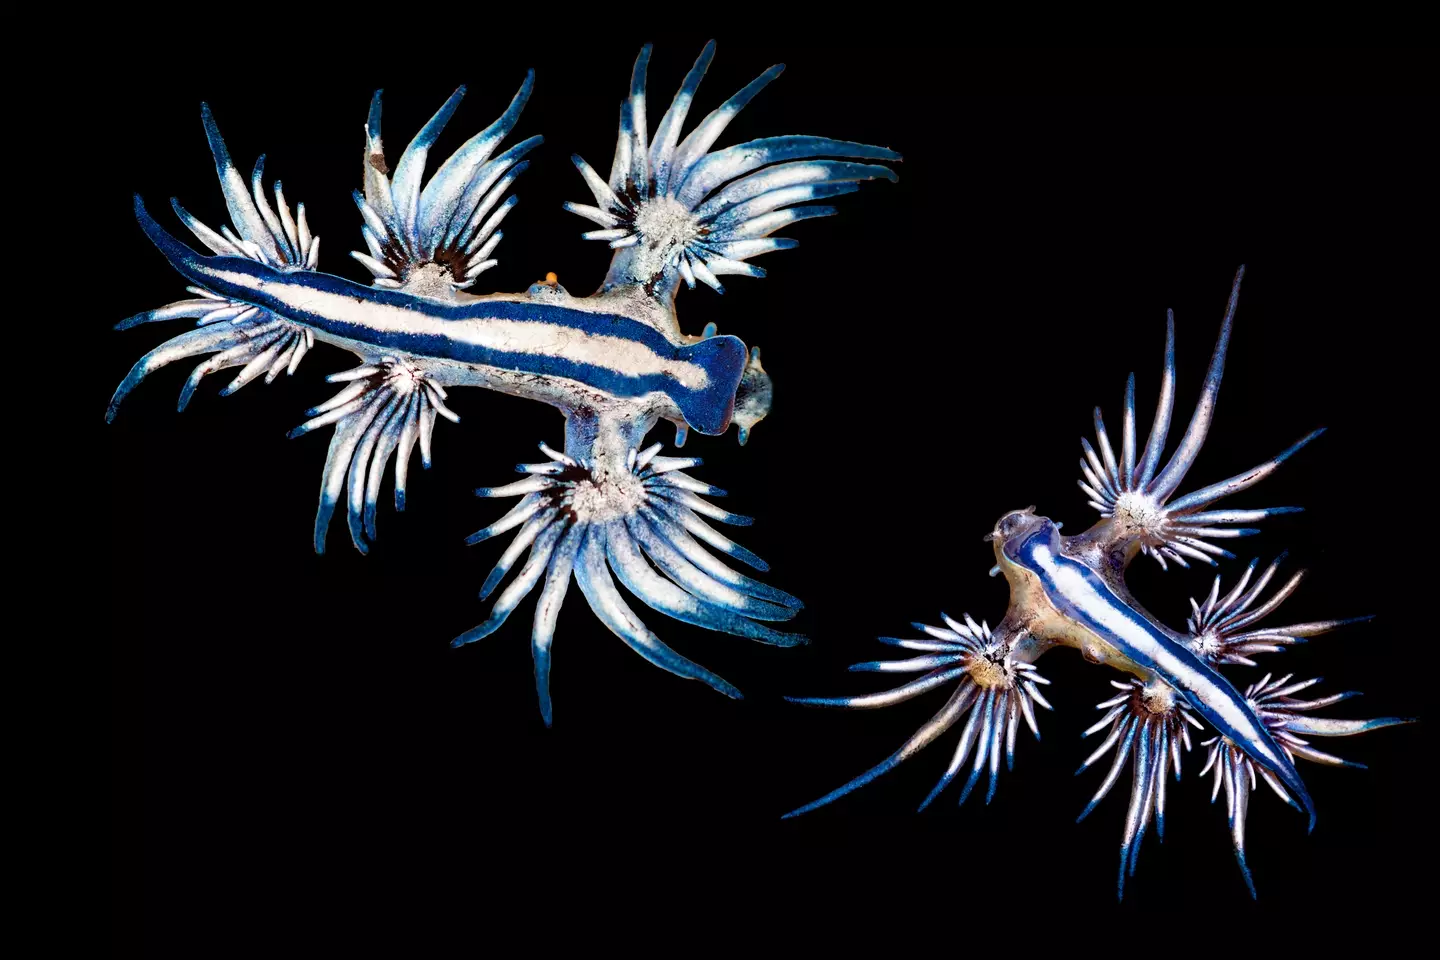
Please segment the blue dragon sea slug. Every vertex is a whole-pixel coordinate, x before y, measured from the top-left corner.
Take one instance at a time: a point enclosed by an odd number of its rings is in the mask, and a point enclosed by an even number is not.
[[[376,536],[377,499],[392,459],[395,509],[404,509],[407,472],[417,445],[427,468],[437,419],[459,420],[445,403],[450,387],[477,386],[549,403],[566,418],[563,450],[540,444],[543,462],[519,465],[519,481],[476,491],[482,497],[521,498],[510,512],[469,538],[472,543],[514,533],[480,594],[499,592],[488,619],[452,642],[457,647],[492,634],[538,586],[532,644],[540,711],[551,723],[550,644],[573,575],[593,612],[635,651],[658,666],[738,698],[736,687],[667,647],[626,603],[614,578],[651,608],[681,621],[783,647],[806,639],[768,625],[795,617],[800,601],[721,562],[717,552],[763,572],[767,565],[707,523],[749,524],[705,499],[723,492],[689,475],[700,459],[659,455],[663,445],[645,441],[662,419],[676,425],[679,447],[689,430],[716,436],[736,424],[741,444],[770,408],[771,382],[757,350],[708,326],[700,336],[682,334],[674,304],[680,282],[722,290],[723,275],[765,276],[752,259],[795,244],[772,234],[791,222],[836,213],[833,206],[808,204],[856,191],[863,180],[897,178],[886,163],[902,159],[888,148],[809,136],[770,137],[713,150],[734,116],[784,69],[773,66],[682,135],[694,96],[715,51],[708,43],[652,132],[646,113],[647,44],[636,61],[608,179],[574,157],[595,202],[565,206],[599,227],[585,234],[614,250],[605,283],[591,296],[574,297],[550,277],[519,294],[472,294],[502,238],[500,225],[517,200],[507,192],[542,138],[532,137],[501,151],[533,88],[532,70],[506,111],[424,179],[430,150],[462,100],[464,87],[453,94],[389,167],[381,137],[381,93],[374,94],[366,127],[362,189],[354,192],[365,250],[351,253],[374,277],[369,286],[319,271],[319,239],[309,228],[303,203],[292,209],[278,180],[267,197],[261,156],[248,184],[237,169],[208,107],[201,114],[231,221],[214,231],[172,201],[175,213],[208,253],[198,253],[169,234],[135,198],[135,214],[145,234],[189,284],[190,297],[127,319],[118,326],[184,319],[196,325],[141,357],[116,391],[106,419],[149,373],[181,359],[203,357],[180,393],[182,411],[204,376],[239,367],[223,394],[294,371],[318,340],[355,353],[359,365],[328,377],[342,387],[290,435],[332,428],[314,529],[314,548],[322,553],[333,514],[343,510],[352,542],[363,554]]]
[[[1369,617],[1275,626],[1261,625],[1300,584],[1301,572],[1262,600],[1282,564],[1278,559],[1257,576],[1257,559],[1224,594],[1218,575],[1203,602],[1191,601],[1193,613],[1183,632],[1166,626],[1142,607],[1126,586],[1125,573],[1135,556],[1150,555],[1162,566],[1216,563],[1235,554],[1214,543],[1260,532],[1244,525],[1300,508],[1217,508],[1217,501],[1257,484],[1323,431],[1316,430],[1267,462],[1226,480],[1177,496],[1210,430],[1244,272],[1237,272],[1199,401],[1171,457],[1164,461],[1174,399],[1174,316],[1169,314],[1159,402],[1147,442],[1138,446],[1133,373],[1126,385],[1118,456],[1098,408],[1094,412],[1096,444],[1082,438],[1081,489],[1102,519],[1083,533],[1062,537],[1059,524],[1029,508],[1006,513],[984,539],[993,543],[996,564],[989,573],[1006,577],[1011,592],[1008,608],[997,626],[942,614],[943,627],[914,624],[920,639],[882,638],[882,642],[915,653],[907,659],[859,663],[852,670],[921,675],[883,693],[839,698],[789,698],[803,704],[863,709],[889,706],[950,685],[954,690],[939,712],[886,760],[823,797],[785,815],[791,818],[825,805],[871,782],[964,721],[951,761],[920,807],[924,809],[969,767],[958,798],[962,804],[988,769],[987,804],[995,793],[1001,761],[1012,768],[1018,729],[1022,722],[1039,738],[1036,707],[1050,709],[1034,662],[1056,646],[1077,648],[1089,662],[1108,665],[1131,675],[1098,708],[1105,713],[1084,735],[1105,735],[1077,773],[1113,753],[1113,761],[1081,820],[1111,791],[1129,764],[1131,791],[1121,846],[1117,896],[1135,870],[1141,843],[1152,821],[1163,838],[1168,777],[1180,778],[1183,751],[1192,748],[1192,729],[1211,732],[1203,775],[1213,773],[1212,800],[1224,786],[1232,846],[1252,897],[1256,891],[1245,855],[1245,822],[1251,794],[1262,782],[1283,801],[1307,813],[1313,829],[1316,811],[1294,760],[1356,766],[1313,747],[1308,738],[1348,736],[1408,721],[1393,717],[1370,720],[1320,719],[1312,714],[1356,694],[1345,692],[1308,700],[1297,695],[1319,682],[1268,675],[1241,691],[1218,671],[1222,665],[1256,666],[1252,658]]]

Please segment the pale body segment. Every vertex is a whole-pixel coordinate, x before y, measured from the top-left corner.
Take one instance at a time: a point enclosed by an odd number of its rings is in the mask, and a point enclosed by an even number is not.
[[[1174,404],[1174,319],[1169,316],[1160,400],[1145,447],[1137,445],[1133,374],[1127,384],[1119,454],[1112,445],[1099,410],[1095,410],[1096,445],[1082,439],[1081,486],[1102,519],[1080,535],[1062,537],[1059,524],[1027,508],[1004,515],[989,535],[996,562],[989,573],[1006,577],[1011,592],[1008,608],[997,626],[945,617],[945,628],[915,624],[925,639],[882,638],[883,642],[926,654],[912,659],[859,664],[851,669],[924,674],[886,693],[846,697],[790,698],[801,703],[852,708],[886,707],[960,681],[947,704],[891,757],[827,795],[786,815],[792,817],[829,804],[895,767],[969,715],[952,762],[922,807],[929,805],[969,761],[972,765],[961,803],[988,763],[993,797],[1002,744],[1011,765],[1020,718],[1039,737],[1033,706],[1047,707],[1034,663],[1054,647],[1076,648],[1087,660],[1130,674],[1130,682],[1111,682],[1121,692],[1098,705],[1106,714],[1083,734],[1106,736],[1080,767],[1081,773],[1113,750],[1114,762],[1080,820],[1090,813],[1130,765],[1132,784],[1121,847],[1117,895],[1136,868],[1141,841],[1152,822],[1163,837],[1168,773],[1178,780],[1191,729],[1214,731],[1209,765],[1226,788],[1232,844],[1251,894],[1255,892],[1245,857],[1244,824],[1250,786],[1261,779],[1286,802],[1307,812],[1313,830],[1316,809],[1293,761],[1299,757],[1322,763],[1343,763],[1312,748],[1303,736],[1347,736],[1404,722],[1396,717],[1364,721],[1318,720],[1302,714],[1342,701],[1350,694],[1299,702],[1288,695],[1313,683],[1260,682],[1242,692],[1218,670],[1224,664],[1254,666],[1251,655],[1279,650],[1355,620],[1332,620],[1276,627],[1257,627],[1299,585],[1299,573],[1264,603],[1260,601],[1280,562],[1255,579],[1256,562],[1223,598],[1219,577],[1181,634],[1157,620],[1133,597],[1124,580],[1129,563],[1142,553],[1184,567],[1197,560],[1211,565],[1233,554],[1210,541],[1256,534],[1258,529],[1234,526],[1296,511],[1300,508],[1213,509],[1214,501],[1254,485],[1322,431],[1316,430],[1265,464],[1182,497],[1174,496],[1204,443],[1213,417],[1244,269],[1236,275],[1215,352],[1194,414],[1170,460],[1161,466]]]
[[[340,392],[311,410],[292,438],[333,426],[314,529],[314,547],[323,553],[331,518],[343,510],[354,546],[365,553],[376,536],[377,499],[392,459],[396,509],[404,509],[409,465],[416,445],[428,468],[437,419],[460,420],[447,403],[449,387],[479,387],[546,402],[566,418],[563,452],[541,443],[546,462],[518,465],[522,480],[475,491],[483,497],[520,497],[515,508],[468,539],[476,544],[502,534],[514,535],[481,590],[482,599],[498,592],[488,619],[452,642],[459,647],[498,630],[520,602],[538,591],[531,639],[542,718],[550,724],[550,647],[572,578],[599,619],[646,660],[737,698],[738,689],[664,645],[631,610],[615,579],[646,605],[684,622],[784,647],[806,639],[767,625],[795,617],[801,602],[732,568],[718,554],[764,572],[766,564],[710,524],[751,522],[704,499],[725,493],[689,475],[699,458],[663,457],[646,436],[662,420],[675,424],[678,447],[690,431],[717,436],[736,424],[742,445],[769,411],[773,387],[756,349],[709,326],[698,335],[683,334],[673,305],[679,284],[701,281],[723,293],[717,275],[765,275],[750,259],[796,244],[770,235],[790,222],[837,212],[803,202],[852,192],[865,180],[897,178],[885,163],[901,159],[889,148],[809,136],[773,137],[713,150],[733,116],[783,69],[775,66],[680,136],[715,47],[708,43],[650,137],[647,131],[645,81],[651,48],[641,49],[622,110],[614,165],[608,180],[575,157],[597,204],[566,207],[607,229],[586,234],[615,250],[604,285],[589,297],[574,297],[551,275],[522,293],[476,296],[471,289],[489,268],[516,198],[507,192],[542,138],[531,137],[501,151],[534,86],[532,70],[505,111],[425,178],[429,153],[466,93],[457,89],[390,168],[381,135],[381,93],[376,92],[366,121],[362,188],[354,191],[364,249],[351,254],[374,277],[369,287],[319,271],[319,240],[309,230],[303,203],[292,209],[278,181],[267,196],[262,156],[247,184],[236,168],[208,106],[201,114],[231,222],[213,230],[172,201],[177,216],[212,255],[201,255],[169,235],[136,198],[135,213],[144,232],[188,283],[192,297],[134,316],[119,327],[187,318],[197,325],[142,357],[117,389],[106,420],[144,377],[179,359],[203,357],[180,394],[183,410],[203,377],[222,369],[241,368],[223,393],[294,370],[318,342],[354,353],[360,366],[330,376]]]
[[[612,407],[627,401],[711,435],[728,426],[747,355],[746,346],[735,336],[676,343],[646,323],[604,310],[598,298],[578,299],[544,286],[534,295],[504,295],[448,301],[364,286],[342,278],[313,272],[285,272],[247,259],[198,256],[165,232],[137,201],[136,214],[146,232],[184,278],[235,303],[256,307],[310,332],[320,341],[354,352],[371,364],[386,356],[403,356],[421,366],[433,379],[448,386],[480,386],[547,402],[567,413],[581,406]],[[117,393],[117,404],[129,387],[129,380]]]
[[[1026,634],[1014,654],[1023,662],[1031,662],[1053,643],[1077,648],[1091,661],[1112,666],[1148,681],[1160,678],[1187,698],[1189,705],[1217,730],[1242,746],[1257,761],[1279,776],[1301,799],[1314,824],[1314,807],[1300,777],[1238,690],[1183,642],[1183,638],[1157,621],[1125,592],[1112,589],[1097,572],[1088,567],[1048,518],[1021,513],[1011,533],[996,540],[996,555],[1003,574],[1027,601],[1001,627]]]

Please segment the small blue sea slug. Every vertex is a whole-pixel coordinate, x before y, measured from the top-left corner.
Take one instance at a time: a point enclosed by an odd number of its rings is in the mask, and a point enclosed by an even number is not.
[[[1150,555],[1162,566],[1216,563],[1235,554],[1214,543],[1260,532],[1244,525],[1301,508],[1217,509],[1217,501],[1255,485],[1323,431],[1315,430],[1274,458],[1237,476],[1176,496],[1210,431],[1244,271],[1237,272],[1199,401],[1172,455],[1163,458],[1171,426],[1175,385],[1174,316],[1168,315],[1160,398],[1147,442],[1138,446],[1134,374],[1126,384],[1118,455],[1098,407],[1094,413],[1096,444],[1083,439],[1079,486],[1102,519],[1084,533],[1062,537],[1060,525],[1029,507],[1004,514],[984,539],[993,543],[996,564],[989,573],[1007,578],[1010,603],[998,625],[942,615],[945,626],[914,625],[922,638],[881,638],[883,642],[916,653],[912,658],[855,664],[852,670],[921,675],[883,693],[837,698],[791,698],[799,703],[848,708],[876,708],[896,704],[943,687],[954,687],[941,710],[890,757],[841,787],[785,816],[792,817],[825,805],[872,781],[965,721],[951,760],[921,810],[969,767],[959,798],[962,804],[988,769],[987,804],[995,793],[1001,761],[1012,767],[1018,729],[1022,722],[1039,738],[1035,707],[1049,709],[1035,661],[1056,646],[1077,648],[1087,660],[1130,674],[1098,708],[1105,713],[1084,735],[1105,735],[1077,773],[1113,753],[1113,761],[1081,820],[1114,788],[1128,763],[1133,781],[1120,852],[1118,896],[1136,867],[1141,842],[1151,823],[1163,838],[1168,774],[1180,779],[1182,751],[1191,749],[1192,728],[1211,733],[1203,775],[1213,772],[1212,800],[1224,785],[1233,849],[1252,897],[1256,893],[1245,855],[1245,825],[1250,795],[1261,782],[1287,804],[1303,810],[1314,828],[1315,807],[1293,761],[1299,758],[1323,764],[1357,766],[1318,750],[1307,738],[1345,736],[1406,722],[1398,717],[1367,720],[1320,719],[1311,714],[1355,695],[1347,692],[1308,700],[1296,695],[1318,683],[1268,675],[1241,691],[1218,670],[1221,665],[1256,666],[1252,658],[1369,617],[1275,626],[1260,625],[1301,583],[1300,572],[1263,600],[1282,562],[1278,559],[1257,576],[1257,559],[1226,592],[1218,575],[1203,602],[1191,601],[1193,614],[1183,631],[1173,630],[1144,609],[1127,588],[1124,573],[1135,556]]]
[[[770,408],[771,382],[756,349],[731,336],[682,334],[674,303],[680,282],[723,290],[721,276],[765,276],[753,258],[796,244],[773,234],[791,222],[836,213],[826,202],[875,179],[895,180],[893,149],[810,136],[771,137],[714,149],[735,115],[783,70],[773,66],[683,134],[694,97],[715,51],[707,44],[659,121],[651,128],[645,89],[650,46],[641,50],[623,106],[614,160],[608,178],[573,158],[595,202],[565,206],[597,227],[585,234],[614,251],[604,285],[590,296],[574,297],[550,276],[521,294],[473,294],[502,237],[501,224],[517,200],[509,192],[540,136],[501,150],[533,88],[533,70],[504,113],[425,177],[431,149],[465,94],[457,89],[390,167],[382,144],[380,92],[369,106],[361,190],[354,192],[365,250],[351,253],[374,277],[368,286],[319,271],[319,238],[310,231],[303,203],[292,209],[278,180],[267,196],[261,156],[248,183],[235,166],[208,106],[201,113],[231,222],[213,230],[172,200],[175,214],[208,252],[198,253],[165,231],[136,196],[134,213],[147,236],[189,285],[190,297],[132,317],[118,326],[184,319],[195,326],[143,356],[116,390],[106,419],[147,375],[175,361],[204,356],[180,392],[181,410],[207,374],[239,368],[222,393],[293,372],[318,341],[353,352],[359,365],[329,377],[340,389],[290,435],[331,429],[314,532],[315,550],[323,552],[333,513],[343,511],[354,546],[364,553],[376,535],[376,508],[383,477],[393,460],[395,509],[404,508],[408,472],[416,445],[427,468],[437,419],[459,422],[445,401],[453,387],[482,387],[551,404],[566,418],[563,449],[540,444],[543,462],[518,466],[522,480],[476,491],[479,496],[521,499],[507,514],[468,538],[474,544],[505,533],[514,535],[480,592],[483,599],[498,591],[489,619],[452,641],[457,647],[490,635],[538,587],[531,642],[541,714],[551,723],[549,680],[552,637],[573,576],[594,614],[641,656],[667,670],[738,698],[736,687],[664,645],[623,598],[615,579],[657,612],[703,627],[785,647],[806,638],[771,626],[795,617],[800,601],[731,567],[717,553],[764,572],[767,565],[709,523],[750,524],[703,498],[724,493],[689,474],[701,460],[664,455],[646,438],[662,420],[675,424],[679,447],[689,430],[716,436],[736,424],[741,444]]]

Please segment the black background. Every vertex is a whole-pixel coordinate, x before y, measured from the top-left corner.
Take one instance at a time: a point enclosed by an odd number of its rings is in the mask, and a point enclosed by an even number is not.
[[[776,386],[774,411],[750,439],[691,437],[700,477],[733,491],[727,506],[757,519],[736,537],[773,564],[767,580],[807,600],[798,625],[815,644],[785,652],[647,615],[659,636],[744,689],[739,703],[649,666],[606,631],[572,590],[557,631],[553,730],[538,719],[528,646],[530,600],[488,640],[456,652],[447,641],[486,616],[474,593],[504,545],[461,543],[506,507],[470,496],[564,435],[551,408],[481,391],[451,391],[461,425],[437,424],[434,470],[412,473],[408,512],[395,515],[382,492],[378,546],[362,558],[337,523],[323,558],[308,545],[327,435],[284,439],[351,357],[322,346],[290,377],[218,398],[225,374],[207,379],[183,416],[173,409],[189,363],[152,375],[106,430],[110,634],[114,658],[117,917],[125,937],[147,936],[154,955],[194,955],[225,944],[372,944],[383,932],[430,937],[431,919],[450,914],[475,938],[635,930],[670,915],[692,936],[719,941],[749,917],[777,917],[803,931],[946,929],[970,916],[1017,922],[1076,910],[1102,931],[1169,909],[1291,925],[1303,910],[1397,925],[1419,907],[1420,726],[1320,744],[1371,769],[1300,768],[1321,810],[1316,832],[1262,789],[1248,819],[1259,904],[1250,904],[1195,752],[1172,799],[1166,843],[1148,837],[1125,904],[1115,906],[1113,882],[1127,783],[1079,827],[1073,822],[1104,772],[1071,775],[1091,746],[1078,738],[1115,678],[1063,650],[1042,661],[1054,706],[987,808],[979,792],[957,811],[954,788],[922,815],[913,811],[945,766],[954,734],[865,790],[795,822],[778,819],[886,756],[939,706],[931,697],[881,711],[833,712],[787,707],[780,695],[863,692],[886,682],[844,668],[886,654],[874,640],[948,611],[999,620],[1008,596],[982,536],[1002,512],[1029,504],[1078,531],[1094,518],[1075,485],[1079,444],[1098,401],[1115,436],[1126,374],[1136,370],[1142,425],[1154,410],[1167,306],[1177,312],[1179,432],[1191,409],[1237,264],[1249,264],[1215,429],[1187,485],[1209,483],[1259,463],[1318,425],[1331,431],[1234,506],[1305,504],[1307,513],[1269,520],[1223,569],[1228,585],[1248,558],[1285,550],[1312,575],[1279,616],[1288,622],[1377,612],[1380,618],[1229,674],[1248,683],[1266,669],[1327,677],[1323,691],[1365,690],[1335,716],[1415,715],[1428,632],[1414,629],[1405,581],[1418,564],[1404,532],[1424,519],[1424,475],[1412,471],[1429,422],[1419,332],[1434,315],[1419,295],[1422,209],[1432,217],[1404,51],[986,51],[787,40],[768,45],[722,37],[693,118],[778,60],[790,68],[734,121],[721,142],[807,132],[899,149],[901,178],[840,199],[841,215],[787,229],[802,246],[761,260],[772,276],[679,295],[682,329],[697,333],[708,320],[760,347]],[[102,94],[125,107],[94,118],[112,147],[89,221],[111,241],[104,311],[91,332],[103,376],[88,386],[95,420],[132,361],[184,324],[110,333],[106,325],[184,294],[128,213],[133,189],[170,228],[169,195],[214,227],[225,218],[197,111],[208,100],[242,170],[261,152],[322,239],[322,270],[364,280],[355,207],[367,99],[383,85],[389,159],[459,82],[471,91],[433,155],[438,160],[500,112],[530,65],[539,81],[514,137],[545,133],[483,290],[519,290],[552,270],[577,295],[599,286],[608,255],[559,204],[589,197],[567,154],[607,170],[637,37],[598,45],[488,41],[457,66],[384,57],[272,63],[259,83],[252,70],[149,71],[137,55]],[[1130,584],[1149,609],[1178,626],[1211,577],[1139,561]],[[659,38],[650,73],[653,125],[705,37]]]

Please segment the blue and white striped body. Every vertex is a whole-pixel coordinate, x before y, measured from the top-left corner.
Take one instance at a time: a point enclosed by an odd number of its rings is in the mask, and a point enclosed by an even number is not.
[[[748,355],[746,346],[734,336],[717,336],[693,343],[675,343],[652,325],[604,309],[624,303],[617,298],[573,298],[543,287],[543,297],[508,295],[448,301],[367,285],[312,271],[284,271],[241,257],[200,257],[162,229],[137,201],[137,215],[143,228],[176,269],[188,280],[235,303],[258,307],[287,322],[313,331],[316,338],[375,362],[386,355],[404,355],[447,384],[487,387],[548,402],[567,412],[581,406],[613,407],[618,401],[633,401],[653,414],[683,421],[702,434],[722,434],[729,425],[735,396]]]
[[[1185,644],[1181,637],[1154,620],[1126,595],[1110,587],[1100,573],[1081,560],[1068,555],[1056,524],[1044,517],[1031,517],[1023,533],[1014,534],[995,546],[1001,570],[1014,589],[1026,597],[1024,627],[1038,644],[1031,647],[1037,656],[1047,642],[1077,647],[1093,662],[1104,663],[1148,680],[1157,676],[1186,696],[1191,707],[1216,729],[1276,775],[1300,797],[1314,824],[1314,807],[1298,773],[1240,692]]]

